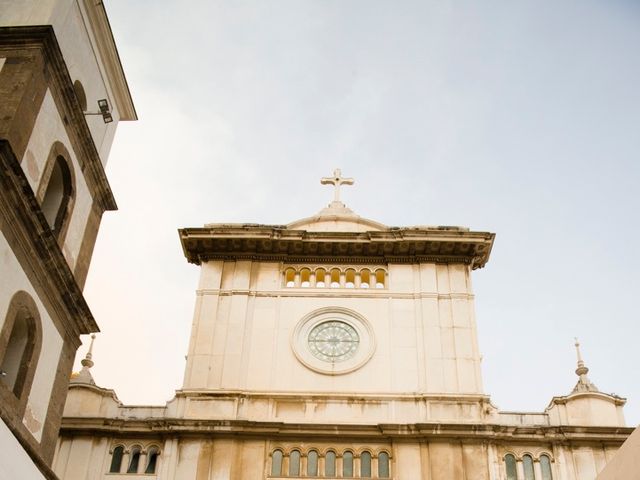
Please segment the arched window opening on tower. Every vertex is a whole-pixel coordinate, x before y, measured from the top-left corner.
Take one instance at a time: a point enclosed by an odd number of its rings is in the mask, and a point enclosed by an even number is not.
[[[126,473],[137,473],[139,465],[141,452],[141,448],[136,446],[131,448],[129,465]]]
[[[389,455],[385,452],[381,452],[378,456],[378,478],[388,478],[390,474],[389,461]]]
[[[343,477],[353,477],[354,473],[353,464],[353,454],[348,451],[343,453]]]
[[[541,471],[542,480],[552,480],[551,462],[549,456],[542,454],[539,459]]]
[[[360,284],[360,288],[368,289],[371,285],[371,279],[372,275],[368,269],[363,269],[360,273],[360,277],[361,279]]]
[[[360,476],[364,478],[370,478],[371,476],[372,468],[371,470],[372,458],[371,453],[365,450],[360,456]]]
[[[307,476],[318,476],[318,452],[312,449],[307,456]]]
[[[289,476],[300,476],[300,451],[296,450],[292,450],[289,456]]]
[[[286,287],[291,288],[295,286],[295,270],[292,268],[290,268],[285,271],[285,283]]]
[[[307,288],[311,286],[311,271],[307,268],[303,268],[300,273],[301,287]]]
[[[84,88],[82,84],[79,80],[75,80],[73,84],[73,88],[80,107],[83,112],[86,112],[87,108],[87,101],[86,94]]]
[[[271,476],[281,476],[282,474],[283,452],[278,449],[273,452],[272,459]]]
[[[316,279],[316,287],[319,288],[325,288],[326,285],[325,280],[326,274],[326,270],[323,268],[318,268],[315,273]]]
[[[71,172],[66,159],[59,154],[54,161],[51,173],[41,205],[41,208],[47,222],[56,236],[59,236],[70,215],[70,209],[73,191]]]
[[[144,473],[147,474],[152,474],[156,473],[156,470],[159,453],[159,449],[156,447],[152,447],[148,449],[147,458],[147,464]]]
[[[118,446],[113,449],[112,454],[111,465],[110,463],[109,473],[119,473],[121,469],[122,459],[123,461],[124,447],[122,446]]]
[[[354,269],[347,269],[345,275],[345,287],[348,288],[355,288],[356,284],[356,273]]]
[[[505,464],[506,476],[507,480],[518,480],[516,459],[515,456],[511,454],[507,454],[504,459],[505,460]]]
[[[380,289],[385,287],[385,271],[379,268],[376,272],[375,277],[376,283],[375,287]]]
[[[524,476],[525,480],[535,480],[535,475],[533,459],[530,455],[527,454],[522,457],[523,464]]]
[[[339,288],[340,286],[340,273],[341,273],[339,269],[336,268],[331,270],[331,280],[330,287],[333,288]]]
[[[41,344],[40,325],[40,317],[35,303],[29,294],[23,291],[18,291],[11,299],[0,337],[0,378],[5,387],[11,391],[17,399],[25,399],[28,395],[32,379],[34,375]]]

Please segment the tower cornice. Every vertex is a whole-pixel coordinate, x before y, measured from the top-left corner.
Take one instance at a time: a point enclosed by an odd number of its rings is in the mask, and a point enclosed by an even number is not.
[[[489,258],[496,234],[488,232],[475,232],[459,227],[411,227],[403,228],[393,227],[383,231],[349,232],[334,232],[295,230],[280,226],[245,224],[214,224],[199,228],[186,228],[178,230],[185,256],[190,263],[200,264],[209,260],[232,260],[249,259],[253,260],[295,262],[307,261],[360,262],[364,263],[377,262],[412,263],[428,262],[459,263],[471,265],[473,269],[484,267]]]

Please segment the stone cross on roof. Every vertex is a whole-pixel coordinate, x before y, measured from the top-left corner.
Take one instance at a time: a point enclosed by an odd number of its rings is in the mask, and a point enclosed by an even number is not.
[[[335,169],[333,173],[333,177],[324,177],[320,180],[322,185],[330,184],[334,185],[334,202],[340,202],[340,187],[343,185],[354,185],[354,178],[345,178],[341,176],[341,169]]]

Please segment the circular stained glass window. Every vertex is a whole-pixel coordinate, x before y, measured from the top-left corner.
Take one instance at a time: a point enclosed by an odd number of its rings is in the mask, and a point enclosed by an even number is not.
[[[311,353],[317,358],[324,361],[333,363],[343,361],[352,358],[357,351],[360,341],[358,333],[352,326],[345,322],[336,320],[330,320],[318,324],[309,332],[308,339],[308,343]]]

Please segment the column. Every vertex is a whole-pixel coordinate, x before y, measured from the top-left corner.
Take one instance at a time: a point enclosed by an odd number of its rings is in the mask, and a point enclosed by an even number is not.
[[[127,470],[129,465],[130,459],[130,450],[126,449],[125,448],[123,455],[121,464],[120,469],[120,473],[126,473]]]

